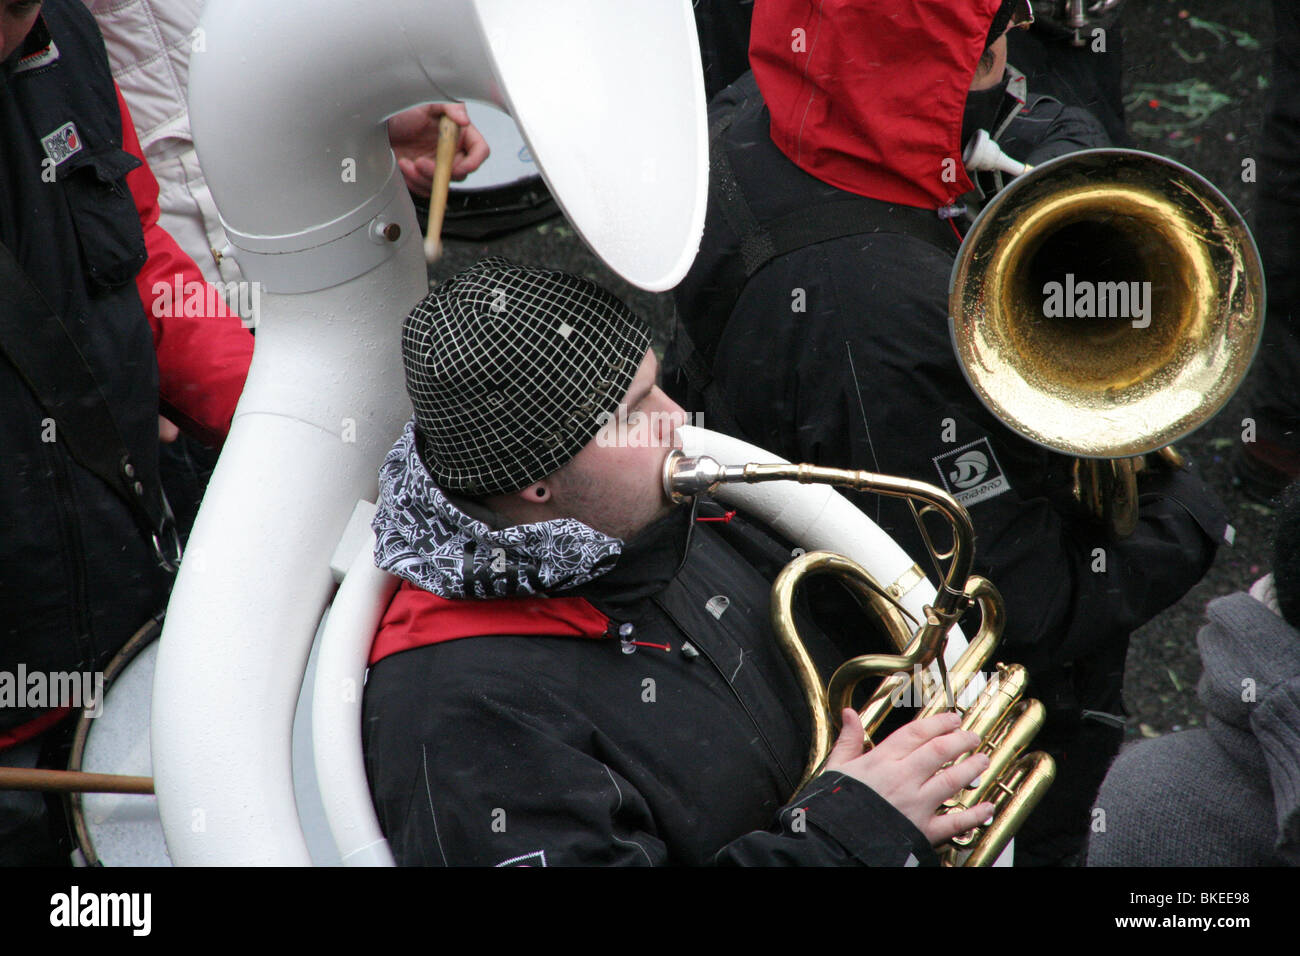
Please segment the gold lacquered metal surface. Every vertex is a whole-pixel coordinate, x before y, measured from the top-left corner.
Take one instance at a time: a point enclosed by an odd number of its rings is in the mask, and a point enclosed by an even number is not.
[[[884,678],[859,714],[866,747],[893,705],[896,692],[913,679],[914,668],[937,663],[943,683],[940,695],[927,683],[929,671],[922,671],[921,689],[931,701],[918,713],[918,719],[949,709],[992,657],[1004,624],[1001,596],[988,580],[971,574],[975,537],[967,510],[946,492],[926,483],[868,472],[789,464],[724,466],[709,457],[689,458],[673,451],[664,465],[664,492],[675,500],[715,489],[721,483],[786,480],[826,484],[908,499],[942,580],[933,606],[924,607],[924,619],[915,629],[895,597],[855,561],[827,552],[809,552],[788,563],[772,586],[771,620],[774,632],[801,686],[813,726],[805,770],[796,792],[820,771],[833,745],[840,712],[849,706],[856,685],[870,677]],[[1055,772],[1051,758],[1037,753],[1032,774],[1020,755],[1042,723],[1042,704],[1019,701],[1027,678],[1023,666],[999,667],[998,674],[964,716],[963,726],[981,735],[981,751],[990,754],[992,765],[983,775],[978,793],[968,790],[951,801],[945,812],[977,805],[987,792],[995,804],[994,822],[951,844],[941,857],[946,865],[986,865],[994,861],[1044,793]],[[861,655],[839,666],[825,689],[796,629],[793,608],[795,590],[805,577],[816,574],[836,574],[881,623],[898,654]],[[982,617],[979,630],[948,674],[942,661],[949,631],[966,610],[978,606]],[[953,541],[948,551],[939,555],[920,519],[927,513],[939,513],[949,524]],[[1018,792],[1019,780],[1025,779],[1028,793]]]
[[[957,851],[945,855],[944,864],[970,867],[987,866],[995,862],[1020,825],[1042,798],[1055,779],[1055,763],[1049,755],[1040,751],[1035,751],[1019,759],[1013,767],[1006,783],[1002,785],[993,824],[983,829],[978,842],[967,855]]]
[[[952,335],[963,372],[985,406],[1028,439],[1064,453],[1091,458],[1121,458],[1150,452],[1194,430],[1225,404],[1250,367],[1262,329],[1264,286],[1258,254],[1246,225],[1228,201],[1197,173],[1161,157],[1125,150],[1092,150],[1048,161],[1003,189],[984,210],[963,243],[951,278],[949,306]],[[1045,313],[1048,282],[1107,289],[1109,305],[1124,305],[1123,290],[1145,290],[1146,316],[1136,315],[1136,297],[1127,299],[1127,315],[1049,318]],[[1060,301],[1082,302],[1063,293]]]
[[[800,789],[815,775],[833,745],[834,732],[826,695],[815,666],[797,635],[793,621],[793,600],[796,586],[808,575],[833,574],[843,579],[846,584],[878,617],[891,640],[902,653],[895,655],[875,655],[854,659],[861,664],[859,680],[872,675],[878,676],[911,671],[914,664],[928,664],[938,650],[930,646],[928,658],[920,645],[908,649],[913,628],[904,612],[893,602],[865,568],[844,556],[822,551],[804,553],[786,565],[773,584],[770,614],[774,632],[783,651],[799,679],[813,724],[805,770],[796,790]],[[902,673],[891,688],[910,679],[910,673]],[[931,645],[941,638],[930,635]]]

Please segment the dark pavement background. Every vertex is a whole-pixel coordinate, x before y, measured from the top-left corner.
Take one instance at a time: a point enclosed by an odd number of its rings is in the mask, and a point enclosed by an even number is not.
[[[1270,71],[1272,16],[1269,0],[1236,0],[1230,3],[1201,0],[1129,0],[1124,13],[1124,93],[1128,128],[1137,148],[1161,153],[1198,171],[1224,192],[1253,226],[1256,184],[1242,181],[1242,160],[1256,157]],[[1267,570],[1273,512],[1249,502],[1233,487],[1228,464],[1233,445],[1240,440],[1245,409],[1238,396],[1214,419],[1178,446],[1199,464],[1204,475],[1226,503],[1237,533],[1235,547],[1222,549],[1212,570],[1183,600],[1133,635],[1124,682],[1130,737],[1151,736],[1198,724],[1203,718],[1194,694],[1201,667],[1194,642],[1207,600],[1245,588]],[[615,290],[655,328],[656,348],[663,348],[673,310],[668,295],[654,295],[628,286],[591,254],[561,217],[555,218],[502,239],[482,243],[448,242],[444,257],[429,273],[434,284],[487,254],[504,255],[520,263],[583,273]]]

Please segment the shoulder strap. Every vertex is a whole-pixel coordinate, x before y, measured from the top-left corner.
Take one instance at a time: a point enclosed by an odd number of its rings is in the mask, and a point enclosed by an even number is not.
[[[733,111],[720,118],[710,130],[710,191],[733,231],[739,238],[743,270],[746,280],[774,258],[807,246],[843,237],[878,232],[887,232],[908,235],[935,246],[950,255],[956,254],[961,241],[949,223],[931,211],[860,196],[851,196],[802,208],[771,221],[760,223],[754,215],[736,179],[724,142],[724,136],[737,113]]]
[[[847,236],[881,232],[909,235],[954,255],[959,247],[960,241],[948,221],[942,220],[931,212],[913,207],[898,206],[865,197],[855,197],[797,210],[767,224],[765,228],[770,236],[774,257],[806,246]]]
[[[725,291],[717,305],[718,322],[700,330],[695,342],[679,317],[676,323],[677,352],[683,375],[704,403],[707,416],[724,428],[734,421],[717,395],[710,369],[734,305],[750,278],[773,259],[808,246],[849,236],[881,232],[912,236],[954,257],[961,241],[949,222],[939,218],[933,211],[885,202],[867,197],[848,196],[801,208],[766,223],[757,220],[737,180],[725,144],[725,135],[738,112],[732,109],[710,127],[710,202],[716,204],[733,233],[740,238],[739,253],[726,264],[718,286]]]
[[[64,324],[30,280],[7,246],[0,242],[0,352],[9,360],[47,414],[57,423],[58,438],[75,461],[102,479],[128,506],[163,567],[173,571],[181,555],[173,516],[157,475],[147,474],[136,466],[122,438],[96,378]]]

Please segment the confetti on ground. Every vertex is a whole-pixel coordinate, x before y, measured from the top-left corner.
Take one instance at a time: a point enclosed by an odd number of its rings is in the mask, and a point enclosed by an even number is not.
[[[1232,37],[1236,45],[1244,49],[1260,49],[1260,43],[1250,34],[1240,30],[1229,28],[1217,23],[1195,17],[1186,17],[1188,25],[1194,29],[1201,29],[1210,32],[1220,44],[1226,43],[1228,35]]]
[[[1162,130],[1171,129],[1185,130],[1202,124],[1216,111],[1233,102],[1232,98],[1202,80],[1196,79],[1184,79],[1167,83],[1139,85],[1126,96],[1126,105],[1132,106],[1144,102],[1153,109],[1162,109],[1161,123],[1157,124],[1137,120],[1132,123],[1132,133],[1159,136]]]

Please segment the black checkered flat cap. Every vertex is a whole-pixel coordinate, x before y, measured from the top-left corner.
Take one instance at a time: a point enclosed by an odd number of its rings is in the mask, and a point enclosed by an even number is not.
[[[513,492],[551,474],[571,460],[598,433],[604,413],[614,413],[626,394],[651,341],[649,330],[619,299],[593,282],[575,275],[522,267],[492,256],[440,284],[411,311],[403,326],[402,345],[408,392],[414,406],[419,451],[428,471],[445,491],[477,496]]]

